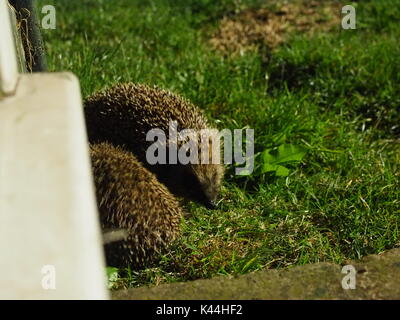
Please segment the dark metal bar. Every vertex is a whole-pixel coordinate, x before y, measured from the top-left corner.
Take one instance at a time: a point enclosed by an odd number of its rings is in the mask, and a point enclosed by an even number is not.
[[[17,19],[20,26],[20,31],[24,49],[27,66],[27,70],[33,72],[38,72],[47,71],[47,63],[44,46],[40,30],[40,25],[35,10],[33,0],[9,0],[10,4],[14,7],[17,13]]]

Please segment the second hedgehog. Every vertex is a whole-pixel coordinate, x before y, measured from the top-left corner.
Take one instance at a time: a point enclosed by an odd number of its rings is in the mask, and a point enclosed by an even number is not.
[[[139,268],[150,261],[159,253],[170,245],[179,234],[182,211],[175,197],[156,178],[153,174],[143,167],[133,154],[106,143],[90,145],[90,152],[97,199],[102,229],[119,229],[126,230],[127,237],[123,240],[110,243],[105,245],[107,264],[114,266],[123,266],[132,265]]]
[[[127,83],[116,85],[109,89],[94,94],[85,101],[85,115],[90,143],[96,143],[106,141],[124,148],[134,153],[147,169],[156,174],[159,181],[165,184],[171,192],[178,196],[193,200],[210,207],[214,206],[222,181],[224,170],[223,165],[217,164],[197,164],[180,164],[150,165],[146,159],[146,150],[153,143],[145,140],[147,133],[152,129],[161,129],[168,136],[170,121],[176,121],[179,132],[183,129],[193,129],[197,131],[204,129],[211,129],[207,120],[201,110],[185,99],[168,91],[159,88],[138,84]],[[210,151],[218,146],[211,145]]]

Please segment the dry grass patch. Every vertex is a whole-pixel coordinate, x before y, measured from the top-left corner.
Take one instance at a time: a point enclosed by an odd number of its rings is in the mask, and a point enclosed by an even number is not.
[[[210,43],[214,49],[226,54],[242,54],[247,51],[256,50],[262,46],[272,49],[276,47],[287,40],[289,35],[295,33],[302,33],[313,34],[316,32],[325,32],[340,27],[341,5],[335,1],[329,1],[325,2],[317,1],[308,1],[302,0],[289,3],[285,2],[281,2],[273,8],[265,8],[254,10],[245,10],[231,17],[226,16],[220,21],[218,29],[211,37]]]

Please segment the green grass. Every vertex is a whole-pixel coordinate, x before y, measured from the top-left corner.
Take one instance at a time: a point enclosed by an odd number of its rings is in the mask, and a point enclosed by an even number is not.
[[[248,7],[259,7],[262,1],[204,0],[176,1],[90,0],[84,1],[54,0],[57,13],[57,29],[44,31],[49,63],[51,71],[70,70],[80,78],[83,96],[119,81],[129,81],[155,84],[183,95],[201,107],[219,128],[254,128],[256,153],[286,143],[306,148],[307,152],[301,163],[290,167],[290,176],[282,177],[261,173],[259,161],[254,174],[248,177],[234,177],[232,167],[228,169],[218,209],[211,211],[190,203],[186,209],[192,215],[182,223],[183,235],[168,253],[152,267],[141,271],[121,270],[115,285],[127,287],[181,281],[230,274],[236,275],[267,268],[279,268],[323,261],[339,263],[373,253],[377,253],[400,245],[400,139],[400,23],[400,3],[394,0],[357,2],[357,30],[342,30],[316,35],[310,39],[301,34],[293,35],[288,42],[267,57],[263,55],[264,50],[235,57],[226,58],[211,50],[206,40],[224,14]]]

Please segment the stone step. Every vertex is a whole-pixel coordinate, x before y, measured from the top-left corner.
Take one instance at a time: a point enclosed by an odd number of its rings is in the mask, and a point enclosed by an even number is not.
[[[329,263],[320,263],[301,266],[280,270],[263,270],[234,278],[226,277],[219,277],[182,283],[167,284],[154,287],[144,287],[112,292],[112,299],[159,300],[239,300],[303,299],[400,299],[400,249],[394,249],[379,255],[373,255],[366,257],[360,261],[350,261],[345,264],[349,266],[343,270],[343,266]],[[349,276],[354,276],[355,289],[350,286]]]

